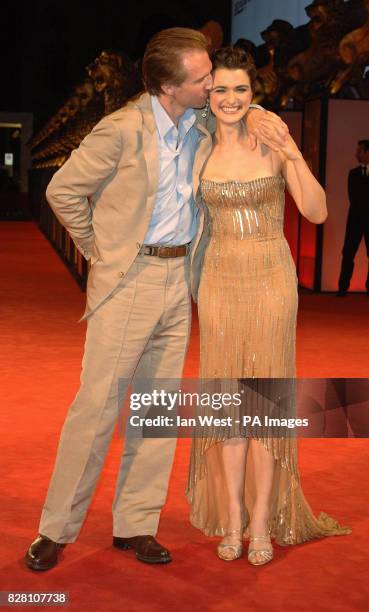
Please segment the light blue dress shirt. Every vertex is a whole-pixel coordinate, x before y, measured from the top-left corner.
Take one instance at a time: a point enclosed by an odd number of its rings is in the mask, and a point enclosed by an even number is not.
[[[196,116],[193,109],[189,109],[179,118],[178,130],[156,96],[151,96],[152,107],[157,129],[159,145],[159,175],[158,190],[151,220],[144,240],[145,244],[181,245],[189,243],[195,237],[197,226],[197,219],[192,184],[192,173],[195,154],[198,142],[198,133],[195,126]]]

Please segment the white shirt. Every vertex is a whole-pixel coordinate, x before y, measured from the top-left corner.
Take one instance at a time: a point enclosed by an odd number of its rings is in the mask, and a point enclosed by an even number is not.
[[[197,223],[192,185],[192,176],[193,164],[198,141],[198,133],[195,126],[196,116],[193,109],[189,109],[179,118],[178,130],[156,96],[151,96],[152,107],[157,129],[159,149],[159,175],[158,190],[151,220],[144,240],[144,244],[180,245],[189,243],[196,235]]]

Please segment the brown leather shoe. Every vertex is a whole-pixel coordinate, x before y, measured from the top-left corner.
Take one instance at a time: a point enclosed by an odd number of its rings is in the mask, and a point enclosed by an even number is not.
[[[167,563],[173,560],[169,551],[158,543],[154,537],[150,535],[140,535],[131,538],[113,537],[113,546],[121,550],[133,549],[137,558],[141,561],[149,563]]]
[[[58,544],[47,537],[40,534],[33,543],[32,543],[25,556],[25,564],[31,569],[37,571],[42,571],[49,570],[57,564],[60,551],[65,547],[65,544]]]

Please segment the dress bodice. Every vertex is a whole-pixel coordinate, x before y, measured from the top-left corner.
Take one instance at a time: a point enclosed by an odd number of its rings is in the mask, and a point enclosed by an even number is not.
[[[277,237],[283,235],[284,204],[285,182],[282,175],[258,178],[245,182],[234,180],[221,182],[205,179],[201,179],[201,188],[202,198],[208,210],[211,227],[212,238],[230,238],[243,240],[253,238],[259,239]]]

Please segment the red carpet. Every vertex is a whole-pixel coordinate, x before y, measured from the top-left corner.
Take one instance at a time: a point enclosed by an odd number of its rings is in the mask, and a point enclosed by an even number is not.
[[[268,612],[283,611],[363,611],[368,608],[369,534],[369,444],[367,440],[303,440],[300,444],[300,464],[305,494],[316,512],[323,510],[354,530],[352,535],[321,540],[294,547],[276,547],[274,562],[262,568],[251,567],[244,558],[228,565],[215,556],[216,539],[208,539],[189,525],[187,505],[184,496],[189,447],[188,441],[179,441],[168,499],[162,518],[159,539],[172,550],[174,562],[165,566],[149,566],[135,560],[131,554],[111,548],[111,506],[122,441],[115,437],[90,511],[78,542],[66,548],[61,564],[48,573],[33,574],[23,566],[23,554],[36,534],[40,513],[52,467],[59,432],[69,404],[78,387],[85,326],[76,323],[84,308],[84,297],[46,240],[33,223],[1,223],[0,227],[1,341],[0,367],[1,375],[1,489],[0,522],[1,528],[0,591],[68,591],[71,602],[68,609],[79,611],[128,611],[195,610]],[[341,300],[329,295],[303,295],[300,299],[298,334],[298,375],[315,377],[336,376],[367,377],[369,360],[369,301],[365,295],[353,295]],[[198,364],[198,329],[195,321],[185,375],[196,375]]]

